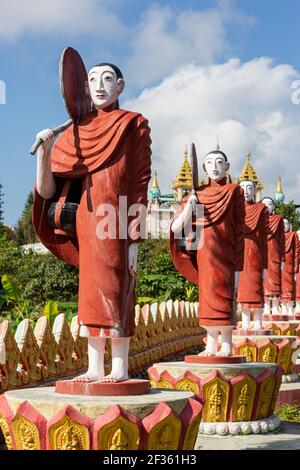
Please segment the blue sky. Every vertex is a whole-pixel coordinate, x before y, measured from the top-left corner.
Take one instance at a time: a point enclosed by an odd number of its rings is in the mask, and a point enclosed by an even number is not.
[[[296,168],[297,181],[290,179],[288,171],[281,161],[278,145],[290,144],[297,131],[299,108],[283,104],[283,96],[290,80],[295,79],[300,68],[299,35],[300,2],[296,0],[283,1],[259,0],[228,1],[180,0],[151,2],[143,0],[69,0],[48,2],[44,0],[0,0],[0,79],[6,83],[6,104],[0,104],[0,146],[1,164],[0,180],[4,187],[4,215],[6,224],[13,226],[21,213],[28,193],[34,185],[35,173],[35,160],[28,152],[36,133],[43,128],[52,127],[64,121],[66,116],[58,84],[58,64],[61,50],[69,45],[79,50],[88,68],[99,61],[112,61],[121,67],[127,80],[126,90],[122,101],[149,116],[150,126],[154,128],[153,163],[162,173],[168,168],[167,176],[161,176],[162,189],[168,191],[182,158],[182,146],[201,132],[205,135],[203,128],[187,128],[179,140],[172,138],[172,132],[178,132],[167,117],[162,123],[168,125],[162,133],[155,129],[160,119],[158,112],[153,113],[143,91],[146,87],[150,95],[158,96],[164,86],[169,94],[172,78],[181,76],[187,91],[190,83],[189,74],[194,63],[198,74],[217,72],[209,67],[225,64],[233,58],[239,58],[240,64],[231,65],[231,72],[239,81],[243,65],[249,63],[249,74],[257,77],[260,69],[262,74],[251,86],[258,89],[264,77],[276,77],[281,73],[281,79],[272,90],[273,108],[262,109],[257,102],[254,110],[248,101],[242,126],[254,129],[244,138],[242,132],[238,139],[236,110],[243,114],[242,101],[237,101],[231,117],[218,112],[207,124],[218,121],[218,128],[223,129],[224,141],[232,153],[233,165],[236,171],[241,167],[246,139],[253,152],[255,165],[271,189],[277,174],[271,169],[273,155],[286,179],[288,197],[297,198],[300,168]],[[291,164],[300,150],[300,142],[296,141],[289,149]],[[258,69],[254,59],[269,57],[274,61]],[[200,111],[192,117],[199,122],[205,118]],[[263,115],[269,122],[269,127],[262,130]],[[282,64],[288,64],[293,70],[287,69],[275,69]],[[175,75],[186,66],[187,74]],[[180,113],[186,123],[184,105]],[[278,125],[282,138],[278,141]],[[168,109],[172,116],[172,104]],[[235,126],[228,125],[234,121]]]

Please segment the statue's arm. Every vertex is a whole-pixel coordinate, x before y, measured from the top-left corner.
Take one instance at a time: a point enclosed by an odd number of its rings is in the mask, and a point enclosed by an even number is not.
[[[235,251],[235,271],[242,271],[244,263],[244,247],[245,225],[245,207],[243,191],[241,188],[238,188],[236,197],[235,202],[235,208],[234,212],[235,220],[234,241]]]
[[[174,218],[171,225],[171,229],[173,233],[181,233],[184,228],[184,227],[189,226],[191,229],[191,222],[193,207],[193,201],[198,202],[197,196],[193,194],[192,193],[189,197],[184,200],[182,204]]]
[[[299,254],[300,248],[298,235],[296,233],[295,238],[295,257],[294,268],[294,272],[297,273],[299,272]]]
[[[37,163],[36,186],[37,190],[40,196],[45,199],[51,199],[54,195],[56,191],[56,185],[54,177],[51,170],[51,151],[54,143],[55,137],[50,129],[45,129],[37,134],[36,138],[42,140],[43,142],[39,148],[37,154]]]
[[[269,213],[266,207],[263,211],[262,238],[262,254],[263,266],[263,270],[266,270],[268,267],[268,241],[269,221]]]
[[[130,187],[128,204],[129,214],[129,230],[128,239],[129,243],[128,252],[128,270],[133,277],[136,273],[138,250],[138,243],[144,239],[135,231],[136,226],[135,222],[138,222],[141,211],[145,211],[145,215],[146,217],[147,203],[147,196],[148,186],[151,176],[151,146],[150,129],[147,120],[139,116],[135,133],[133,157],[131,160],[130,171]],[[130,208],[132,208],[132,215],[130,212]],[[142,231],[142,226],[138,228]],[[141,221],[144,220],[142,216]]]

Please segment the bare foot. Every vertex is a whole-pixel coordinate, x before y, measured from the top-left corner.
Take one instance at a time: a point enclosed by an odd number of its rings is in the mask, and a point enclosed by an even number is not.
[[[224,351],[220,350],[220,351],[216,353],[216,356],[221,357],[227,357],[232,356],[231,352],[229,351]]]
[[[258,332],[259,332],[263,329],[262,328],[261,326],[254,326],[253,329],[253,331]]]
[[[115,374],[112,373],[108,375],[99,379],[100,382],[111,383],[115,383],[128,380],[128,376],[125,375]]]
[[[97,381],[99,380],[99,376],[95,375],[97,374],[92,374],[88,372],[87,373],[80,375],[72,379],[70,379],[74,382],[87,382],[85,383]]]
[[[202,352],[197,355],[201,356],[214,356],[215,354],[213,352],[205,350],[205,351]]]

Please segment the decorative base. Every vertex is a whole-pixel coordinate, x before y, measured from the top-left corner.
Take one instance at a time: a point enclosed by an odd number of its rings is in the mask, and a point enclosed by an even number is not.
[[[193,450],[195,445],[201,418],[202,404],[197,400],[193,399],[194,395],[191,391],[152,390],[147,395],[116,397],[106,397],[76,396],[56,393],[54,387],[44,387],[9,391],[0,397],[0,424],[8,450],[123,450]]]
[[[208,422],[201,422],[199,430],[201,434],[211,435],[216,434],[221,436],[230,435],[234,435],[265,434],[279,429],[281,422],[277,415],[274,415],[269,417],[262,420],[241,422],[233,422],[229,423],[225,422],[216,423]]]
[[[276,406],[276,410],[277,408],[279,409],[281,405],[286,404],[288,404],[300,406],[300,380],[299,378],[296,382],[292,383],[285,383],[281,385],[278,396]]]
[[[241,329],[233,330],[233,336],[263,336],[261,335],[265,336],[273,334],[271,329],[263,329],[257,330],[249,329],[245,329],[239,328]]]
[[[245,363],[246,361],[246,357],[244,356],[229,356],[225,357],[217,356],[207,356],[191,355],[187,355],[189,356],[185,356],[185,363],[204,364],[212,364],[216,365],[229,364],[236,364]]]
[[[97,396],[123,396],[144,395],[149,392],[149,380],[128,380],[114,383],[94,382],[78,382],[70,380],[65,380],[56,382],[56,393],[72,395]]]
[[[259,362],[232,364],[206,364],[178,362],[155,363],[148,371],[151,386],[164,388],[193,391],[204,404],[202,415],[203,422],[212,423],[246,422],[264,420],[273,415],[278,393],[281,383],[282,369],[274,363],[263,363]]]
[[[297,382],[299,377],[298,374],[299,373],[292,373],[290,374],[286,374],[282,376],[282,383],[292,383]]]
[[[300,336],[300,321],[298,320],[291,320],[287,322],[281,321],[267,321],[269,322],[264,321],[263,323],[263,327],[267,329],[272,329],[273,335],[286,336]]]
[[[289,315],[273,314],[271,315],[263,315],[263,321],[283,321],[288,322],[286,321],[295,320],[294,315]]]
[[[295,364],[297,353],[300,349],[300,346],[297,342],[297,336],[278,335],[260,336],[250,336],[233,336],[233,353],[239,356],[245,355],[248,363],[256,362],[275,363],[282,367],[284,376],[285,375],[295,374]]]

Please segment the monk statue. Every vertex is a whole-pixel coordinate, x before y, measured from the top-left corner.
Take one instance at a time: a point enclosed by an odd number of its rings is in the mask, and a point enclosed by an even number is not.
[[[264,313],[266,315],[275,314],[279,315],[279,302],[281,295],[281,272],[284,268],[285,252],[285,248],[284,227],[283,218],[280,214],[275,214],[275,204],[272,198],[266,197],[261,202],[267,207],[269,214],[268,241],[268,267],[265,279],[264,280],[264,294],[265,298]],[[271,301],[272,303],[272,311],[271,308]]]
[[[242,329],[247,330],[250,328],[250,317],[251,311],[253,311],[254,323],[254,330],[262,330],[262,316],[264,303],[263,282],[264,273],[267,267],[268,260],[267,255],[268,212],[264,204],[254,202],[255,198],[255,186],[252,181],[246,180],[239,183],[244,192],[245,204],[245,236],[244,259],[244,266],[239,278],[237,302],[238,302],[242,313]]]
[[[135,297],[134,292],[138,244],[144,237],[139,229],[147,204],[147,189],[151,174],[150,168],[151,142],[148,122],[141,114],[120,109],[118,99],[124,88],[125,82],[121,70],[113,64],[102,63],[91,68],[87,75],[88,86],[93,106],[92,111],[63,131],[56,141],[50,129],[41,130],[36,137],[43,141],[37,156],[37,175],[33,213],[33,221],[36,232],[43,244],[60,259],[79,268],[78,320],[81,326],[81,336],[88,336],[88,372],[73,380],[86,382],[97,381],[116,382],[128,379],[128,359],[130,339],[134,330]],[[111,337],[112,353],[112,371],[105,377],[104,368],[105,341]],[[71,222],[75,204],[77,208],[75,230]],[[62,227],[61,218],[63,212],[65,222]]]
[[[282,314],[284,315],[288,314],[289,316],[293,317],[294,313],[295,289],[296,285],[295,286],[296,275],[299,271],[299,241],[297,233],[291,230],[291,225],[288,219],[284,219],[285,249],[285,264],[284,269],[282,272],[282,285],[281,302]]]
[[[187,195],[176,214],[171,226],[171,239],[170,243],[172,258],[175,266],[182,275],[191,282],[199,286],[199,324],[207,330],[207,342],[205,351],[199,354],[206,356],[232,356],[232,331],[236,324],[236,315],[235,292],[238,282],[239,272],[243,270],[244,246],[244,231],[245,211],[243,190],[239,185],[226,182],[226,174],[230,165],[226,155],[220,150],[210,152],[206,155],[203,167],[209,179],[208,184],[197,188],[194,194]],[[180,234],[188,227],[193,216],[193,208],[195,204],[203,206],[204,212],[202,219],[196,219],[192,222],[192,226],[202,225],[202,232],[193,256],[189,253],[180,250]],[[221,333],[221,347],[218,352],[218,339]]]
[[[294,313],[297,315],[300,315],[300,271],[298,271],[296,275],[296,283],[295,290],[296,288],[295,295],[296,304]],[[300,230],[298,230],[297,233],[299,244],[300,246]],[[300,256],[299,258],[299,264],[300,262]]]

